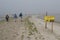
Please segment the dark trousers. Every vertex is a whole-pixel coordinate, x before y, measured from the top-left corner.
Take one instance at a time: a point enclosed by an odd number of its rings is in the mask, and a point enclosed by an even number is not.
[[[7,23],[9,20],[7,17],[6,19]]]

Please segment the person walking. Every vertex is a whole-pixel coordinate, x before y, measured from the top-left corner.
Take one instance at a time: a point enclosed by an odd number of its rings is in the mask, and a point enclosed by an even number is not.
[[[21,12],[19,15],[19,16],[21,19],[22,22],[22,16],[23,16]]]
[[[20,16],[22,20],[22,16],[23,16],[21,12],[19,15],[19,18]]]
[[[9,15],[7,14],[5,18],[8,23],[9,20]]]
[[[14,15],[15,23],[17,19],[17,15],[15,13]]]

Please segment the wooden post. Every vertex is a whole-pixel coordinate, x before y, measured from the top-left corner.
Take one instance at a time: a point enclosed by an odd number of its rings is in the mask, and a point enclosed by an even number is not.
[[[53,21],[52,24],[51,30],[53,33]]]
[[[45,30],[47,27],[47,22],[45,22]]]
[[[45,30],[47,27],[47,20],[45,23]],[[47,13],[46,11],[46,15],[47,17]]]

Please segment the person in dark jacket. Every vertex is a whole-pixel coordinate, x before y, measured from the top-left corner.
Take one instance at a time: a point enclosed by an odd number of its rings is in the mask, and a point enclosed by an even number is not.
[[[5,18],[8,23],[9,20],[9,15],[7,14]]]
[[[23,16],[21,12],[19,15],[19,18],[20,16],[22,20],[22,16]]]
[[[23,16],[21,12],[19,15],[19,16],[21,19],[22,22],[22,16]]]

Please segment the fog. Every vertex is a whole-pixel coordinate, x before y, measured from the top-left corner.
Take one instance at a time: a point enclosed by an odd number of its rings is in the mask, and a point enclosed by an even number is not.
[[[37,14],[35,13],[39,14],[43,14],[47,12],[48,12],[48,15],[60,15],[60,0],[0,0],[0,17],[1,15],[10,14],[15,14],[13,13],[19,14],[21,12],[24,14]]]
[[[9,13],[21,13],[19,12],[28,13],[45,13],[47,11],[49,13],[60,13],[60,0],[0,0],[0,14],[4,13],[2,14]]]

